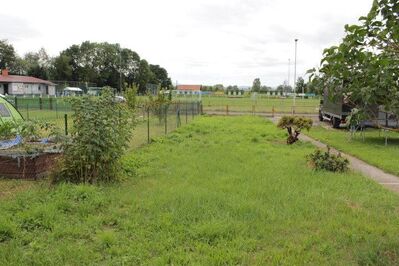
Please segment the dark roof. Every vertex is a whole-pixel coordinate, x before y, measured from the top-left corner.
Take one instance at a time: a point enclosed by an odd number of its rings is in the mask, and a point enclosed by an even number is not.
[[[0,83],[25,83],[38,84],[55,85],[55,84],[49,81],[44,80],[37,78],[28,76],[10,75],[0,75]]]
[[[177,88],[177,90],[195,91],[200,91],[202,87],[202,85],[178,85]]]

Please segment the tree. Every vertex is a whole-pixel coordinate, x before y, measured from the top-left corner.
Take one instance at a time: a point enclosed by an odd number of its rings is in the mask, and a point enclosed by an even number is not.
[[[313,122],[311,118],[298,117],[294,116],[283,116],[279,121],[277,126],[282,129],[287,129],[288,134],[287,143],[288,144],[292,144],[298,141],[298,137],[303,129],[309,130],[312,126]]]
[[[253,82],[252,91],[255,92],[260,92],[261,86],[261,82],[259,78],[256,78]]]
[[[166,70],[158,65],[152,65],[150,64],[149,66],[151,71],[154,75],[153,76],[153,80],[152,78],[151,83],[159,85],[163,88],[169,89],[172,85],[171,79],[168,76],[168,74]]]
[[[32,76],[43,79],[49,79],[50,73],[50,69],[52,65],[52,62],[50,56],[49,56],[44,48],[42,48],[37,52],[32,52],[25,54],[24,58],[23,59],[24,74],[31,76]]]
[[[394,112],[399,115],[399,67],[399,22],[399,2],[396,0],[375,0],[371,10],[368,15],[360,18],[360,25],[345,25],[346,35],[341,44],[329,48],[324,50],[323,57],[320,68],[311,70],[311,74],[310,78],[312,86],[319,88],[319,91],[327,90],[329,96],[338,98],[345,97],[352,106],[362,110],[366,110],[373,106],[383,105],[385,110]]]
[[[297,79],[296,86],[296,93],[302,93],[302,92],[306,93],[307,91],[307,85],[302,77],[300,77]]]
[[[223,84],[217,84],[213,86],[215,91],[223,91],[224,89],[224,88]]]
[[[53,80],[73,80],[72,73],[73,75],[73,71],[71,63],[71,59],[68,55],[62,54],[61,53],[58,57],[54,58],[53,63],[53,65],[51,69],[51,73],[50,75]]]
[[[166,70],[158,65],[149,65],[147,61],[141,59],[137,53],[129,49],[120,47],[120,44],[111,44],[106,42],[100,43],[90,42],[86,41],[79,45],[73,45],[60,53],[60,54],[54,61],[54,67],[53,71],[55,78],[59,80],[70,80],[95,83],[99,86],[110,86],[119,89],[125,89],[126,86],[130,87],[137,83],[140,92],[145,92],[147,83],[152,83],[168,89],[171,85],[171,81]]]
[[[260,92],[264,93],[268,93],[267,92],[272,90],[272,88],[267,86],[261,86],[260,91]]]
[[[155,78],[153,73],[152,73],[148,63],[146,60],[141,60],[139,65],[137,81],[139,92],[143,93],[146,91],[146,87],[149,82]]]
[[[283,85],[279,85],[276,89],[276,91],[283,93],[284,92],[292,92],[293,90],[293,89],[290,85],[282,84]]]
[[[15,70],[16,64],[18,57],[16,54],[14,47],[10,44],[8,44],[7,40],[0,40],[0,69],[4,69],[6,68],[10,70],[12,72],[16,72]]]

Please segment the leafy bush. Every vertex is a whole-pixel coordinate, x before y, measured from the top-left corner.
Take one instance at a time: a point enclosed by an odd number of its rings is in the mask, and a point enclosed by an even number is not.
[[[309,155],[308,156],[308,160],[313,167],[317,170],[325,170],[333,172],[344,172],[348,170],[349,161],[345,158],[342,157],[340,153],[337,155],[332,154],[330,151],[330,147],[327,147],[327,151],[324,152],[319,149],[318,149],[313,153]]]
[[[165,96],[165,94],[163,91],[159,91],[156,98],[153,98],[152,95],[149,95],[149,100],[147,103],[147,108],[150,108],[153,112],[153,114],[157,116],[159,120],[160,125],[165,118],[164,112],[165,113],[166,112],[170,102]]]
[[[77,97],[71,100],[72,108],[74,112],[73,117],[74,128],[71,134],[70,140],[64,144],[64,158],[57,173],[54,176],[54,181],[64,181],[78,183],[93,183],[111,181],[117,179],[119,167],[118,162],[127,146],[134,124],[131,113],[125,104],[115,102],[110,90],[104,90],[101,96],[97,97]]]
[[[127,105],[131,110],[135,110],[137,105],[137,93],[138,89],[137,86],[133,85],[133,86],[127,89],[125,93],[126,101],[127,99]]]
[[[15,123],[11,121],[6,121],[0,124],[0,139],[5,140],[5,139],[9,139],[15,136]]]
[[[283,116],[279,121],[277,126],[283,129],[287,129],[288,135],[289,135],[287,139],[287,144],[292,144],[298,141],[298,137],[302,129],[310,130],[312,126],[313,122],[310,118],[299,117],[293,116]]]

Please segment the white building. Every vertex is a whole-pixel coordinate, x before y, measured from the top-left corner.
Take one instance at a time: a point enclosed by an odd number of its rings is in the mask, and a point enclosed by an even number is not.
[[[31,95],[44,96],[46,95],[55,96],[55,86],[52,82],[40,79],[34,77],[14,75],[9,75],[8,70],[1,70],[0,81],[0,94],[7,95]]]

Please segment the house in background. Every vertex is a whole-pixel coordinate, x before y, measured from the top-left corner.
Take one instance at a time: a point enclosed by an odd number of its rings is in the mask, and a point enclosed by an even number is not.
[[[5,95],[23,96],[24,95],[51,96],[55,96],[55,84],[49,81],[44,80],[33,77],[27,76],[13,75],[9,75],[8,70],[3,68],[0,75],[0,94]]]
[[[177,85],[177,94],[201,94],[202,85]]]

